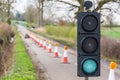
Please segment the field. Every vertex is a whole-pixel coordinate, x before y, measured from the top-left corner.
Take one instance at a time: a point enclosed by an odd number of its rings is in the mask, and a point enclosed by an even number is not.
[[[110,60],[118,62],[120,61],[119,57],[120,59],[119,49],[120,51],[120,41],[119,43],[120,39],[119,41],[120,37],[120,27],[107,28],[105,27],[103,28],[101,28],[101,56],[110,61],[112,61]],[[42,35],[51,39],[53,39],[65,45],[69,45],[68,46],[73,48],[76,49],[77,49],[77,27],[73,27],[69,26],[70,27],[64,26],[44,26],[42,30],[40,29],[36,29],[35,33],[36,32],[42,34]]]
[[[37,29],[33,32],[36,32],[43,35],[43,36],[47,37],[51,39],[53,39],[65,45],[71,46],[72,48],[76,48],[76,44],[77,38],[76,40],[77,35],[77,31],[76,33],[77,28],[75,27],[71,27],[61,26],[63,27],[58,26],[54,26],[50,25],[51,26],[45,26],[45,27],[41,29]]]
[[[101,34],[108,37],[116,39],[120,39],[120,27],[116,27],[112,28],[102,28],[101,30]]]
[[[63,27],[59,26],[54,26],[51,25],[43,27],[43,29],[42,30],[38,29],[34,32],[36,32],[42,34],[44,36],[48,37],[57,41],[62,42],[62,43],[72,47],[72,48],[76,48],[77,40],[77,27],[68,26],[70,27],[66,26],[61,26]],[[101,35],[103,35],[110,38],[120,39],[120,27],[115,27],[113,28],[101,28]]]
[[[34,68],[32,63],[27,53],[26,54],[26,50],[22,41],[19,35],[18,34],[17,32],[16,39],[15,54],[14,65],[13,72],[10,72],[12,73],[7,75],[1,79],[0,80],[37,80],[37,76],[36,76]]]
[[[63,27],[57,26],[45,26],[45,29],[49,35],[53,35],[59,37],[68,38],[73,40],[76,41],[77,37],[77,27],[70,27],[72,26],[68,27],[64,26]],[[120,27],[115,27],[111,28],[101,28],[101,35],[103,35],[107,37],[113,38],[120,39]]]

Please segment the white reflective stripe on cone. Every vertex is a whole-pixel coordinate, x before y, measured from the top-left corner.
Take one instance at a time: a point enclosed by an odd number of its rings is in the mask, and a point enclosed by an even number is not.
[[[43,46],[46,46],[46,41],[44,41]]]
[[[67,57],[67,50],[64,50],[64,52],[63,57]]]
[[[42,44],[42,40],[40,40],[40,44]]]
[[[55,47],[55,51],[53,52],[58,52],[57,49],[58,51],[58,47]]]
[[[37,42],[39,42],[39,39],[37,37]]]
[[[50,49],[51,48],[51,44],[49,44],[48,48]]]

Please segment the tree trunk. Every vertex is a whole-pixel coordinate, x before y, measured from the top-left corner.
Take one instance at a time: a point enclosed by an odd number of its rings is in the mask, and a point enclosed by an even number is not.
[[[84,12],[84,0],[79,0],[77,1],[81,4],[80,5],[78,12]]]
[[[98,3],[99,6],[93,11],[97,11],[102,8],[103,5],[113,0],[103,0]]]
[[[42,27],[43,25],[43,3],[44,1],[39,0],[39,4],[38,11],[38,27]]]
[[[10,0],[6,0],[8,1],[7,7],[8,6],[7,8],[8,12],[7,11],[8,17],[7,22],[10,26],[11,23],[10,14],[10,7],[11,3],[10,5]]]
[[[41,21],[40,19],[41,23],[41,28],[43,25],[43,2],[45,1],[41,1],[41,7],[42,5],[41,10]]]
[[[41,27],[41,0],[38,0],[38,27]]]
[[[10,0],[8,0],[8,17],[10,17]]]
[[[78,8],[77,14],[77,16],[79,12],[84,12],[84,0],[78,0],[78,1],[80,5]]]
[[[41,25],[40,23],[41,19],[40,21],[40,16],[41,12],[40,14],[40,9],[38,9],[38,27],[42,27],[39,25]]]

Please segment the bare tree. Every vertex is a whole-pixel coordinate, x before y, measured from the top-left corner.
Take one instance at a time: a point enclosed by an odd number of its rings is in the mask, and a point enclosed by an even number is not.
[[[42,27],[43,25],[43,7],[45,6],[44,3],[46,1],[52,1],[61,2],[67,4],[71,6],[70,8],[70,12],[71,11],[75,9],[77,9],[76,15],[77,14],[80,12],[83,12],[84,10],[84,0],[76,0],[74,1],[78,2],[79,5],[77,5],[73,3],[68,2],[64,0],[34,0],[35,4],[36,8],[37,6],[38,14],[38,27]],[[94,10],[94,11],[98,11],[105,10],[105,9],[110,11],[114,11],[114,12],[119,14],[119,12],[117,12],[117,9],[113,9],[106,7],[108,8],[102,7],[106,4],[110,5],[109,4],[110,2],[115,3],[120,5],[120,0],[97,0],[97,5]]]
[[[16,0],[0,0],[0,13],[3,17],[1,18],[6,17],[7,17],[8,20],[7,20],[10,25],[10,17],[11,13],[10,15],[11,11],[11,8],[13,8],[12,5],[15,1]]]
[[[108,20],[110,24],[112,23],[113,25],[113,18],[112,20],[113,16],[108,16],[110,17],[103,16],[105,15],[101,13],[103,12],[105,9],[109,14],[114,15],[112,14],[116,13],[120,15],[120,0],[90,0],[93,1],[94,5],[94,7],[93,11],[97,11],[100,12],[102,16],[103,17],[107,17],[105,18],[110,20]],[[73,0],[75,1],[80,5],[73,4],[75,3],[68,2],[64,0],[54,0],[54,1],[63,3],[67,4],[71,6],[70,9],[70,11],[74,10],[74,12],[77,8],[77,10],[75,13],[76,15],[76,17],[79,12],[83,12],[84,10],[84,0]],[[114,4],[114,6],[118,7],[116,8],[112,8],[114,7],[110,5]],[[108,4],[107,5],[107,6],[104,5]]]
[[[46,1],[44,4],[44,14],[45,12],[44,16],[45,16],[44,20],[44,24],[48,24],[46,25],[50,24],[53,24],[55,19],[55,15],[53,10],[54,6],[54,2],[50,2]],[[48,13],[50,14],[45,14]]]
[[[35,5],[38,11],[38,27],[42,27],[43,25],[43,17],[44,9],[43,8],[45,7],[44,2],[47,1],[52,1],[50,0],[34,0]]]
[[[43,13],[44,1],[46,0],[34,0],[36,8],[37,8],[38,12],[38,27],[42,27],[43,25]]]
[[[21,15],[23,16],[22,17],[26,20],[31,23],[35,23],[37,20],[36,21],[37,14],[37,10],[33,5],[29,5],[26,9],[25,13]]]
[[[79,6],[65,1],[66,0],[55,0],[66,4],[72,5],[71,6],[74,8],[78,8],[78,12],[80,12],[84,11],[84,0],[74,0],[77,1],[79,4]],[[118,3],[120,6],[120,0],[98,0],[100,1],[96,1],[98,2],[98,6],[93,10],[96,11],[103,9],[103,6],[108,3],[111,2]],[[107,7],[106,9],[108,9]],[[105,8],[104,7],[104,9],[105,9]]]

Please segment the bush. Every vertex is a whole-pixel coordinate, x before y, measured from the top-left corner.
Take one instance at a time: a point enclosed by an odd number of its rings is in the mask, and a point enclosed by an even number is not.
[[[61,19],[58,21],[58,25],[63,26],[67,25],[69,23],[66,21]]]
[[[10,16],[7,20],[7,22],[10,26],[11,22]]]
[[[11,37],[14,37],[14,31],[11,26],[10,26],[7,24],[4,23],[0,25],[0,41],[1,39],[0,43],[1,41],[0,46],[0,77],[6,74],[12,69],[13,59],[13,49],[14,43],[12,42],[11,44]]]
[[[120,59],[120,41],[118,40],[113,39],[105,37],[102,37],[101,42],[102,43],[101,46],[101,50],[102,56],[107,57],[111,59]]]
[[[119,27],[117,28],[112,28],[112,30],[108,28],[106,28],[102,29],[102,35],[105,35],[101,37],[101,50],[102,56],[107,58],[110,59],[115,59],[120,60],[120,40],[118,40],[120,37],[120,31]],[[47,31],[46,32],[44,31],[45,32],[41,31],[36,31],[39,33],[43,35],[44,36],[51,38],[60,42],[63,44],[71,46],[73,48],[75,47],[76,49],[77,41],[77,27],[73,27],[69,26],[70,27],[66,26],[63,27],[59,26],[55,26],[49,25],[51,26],[46,26],[43,28]]]

